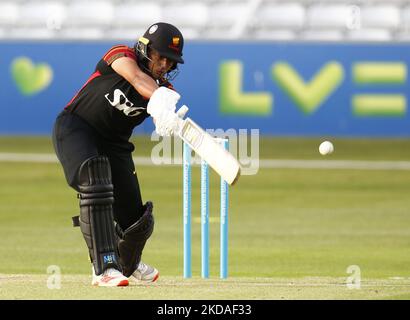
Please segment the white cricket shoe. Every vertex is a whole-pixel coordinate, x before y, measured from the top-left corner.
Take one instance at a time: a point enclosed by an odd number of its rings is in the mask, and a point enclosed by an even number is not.
[[[112,268],[110,268],[106,270],[100,275],[96,275],[93,267],[93,274],[92,285],[96,286],[109,287],[115,287],[128,286],[129,282],[127,277],[124,276],[121,272],[116,269]]]
[[[135,283],[146,282],[154,282],[158,279],[159,275],[159,271],[155,268],[146,264],[141,261],[138,267],[128,279]]]

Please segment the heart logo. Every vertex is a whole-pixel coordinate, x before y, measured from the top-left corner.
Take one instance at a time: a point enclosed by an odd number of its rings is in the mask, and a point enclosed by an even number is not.
[[[53,78],[53,71],[51,67],[46,63],[42,63],[34,64],[29,58],[25,57],[18,57],[13,60],[11,66],[11,71],[13,79],[19,90],[23,95],[28,96],[33,95],[45,89],[51,82]]]

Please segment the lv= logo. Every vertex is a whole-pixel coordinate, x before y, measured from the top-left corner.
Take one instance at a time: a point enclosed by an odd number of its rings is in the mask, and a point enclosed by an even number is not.
[[[307,114],[311,114],[316,111],[321,104],[337,89],[343,80],[344,76],[343,67],[337,62],[333,61],[324,65],[313,77],[309,82],[305,82],[299,75],[296,70],[292,68],[292,66],[285,62],[282,62],[275,64],[272,71],[273,77],[282,88],[296,104],[303,113]]]
[[[271,73],[272,78],[287,95],[301,112],[306,115],[311,115],[318,111],[326,101],[343,83],[345,76],[345,71],[343,65],[336,61],[330,61],[326,63],[308,80],[304,80],[295,68],[287,62],[279,61],[272,66]],[[219,73],[220,78],[219,95],[220,111],[225,114],[249,115],[266,117],[272,113],[274,98],[273,94],[269,92],[243,92],[243,66],[241,61],[232,60],[221,63]],[[407,75],[407,65],[403,62],[365,62],[357,62],[352,65],[352,80],[358,90],[365,90],[369,86],[373,88],[378,85],[390,86],[405,84]],[[394,94],[357,94],[353,93],[351,99],[352,114],[358,117],[369,116],[403,116],[406,111],[406,95]]]

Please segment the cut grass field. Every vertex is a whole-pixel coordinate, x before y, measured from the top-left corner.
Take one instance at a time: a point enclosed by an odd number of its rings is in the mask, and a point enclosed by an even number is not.
[[[185,300],[227,300],[272,300],[307,299],[408,299],[408,292],[409,280],[382,280],[362,281],[360,289],[350,289],[346,287],[345,278],[325,277],[279,278],[262,278],[232,277],[222,281],[213,277],[205,281],[197,277],[182,281],[180,277],[163,276],[156,283],[131,285],[127,287],[115,288],[99,288],[90,286],[90,280],[88,275],[62,275],[60,288],[48,289],[47,284],[47,275],[23,275],[0,275],[0,292],[4,292],[8,299],[51,299],[55,300],[68,299],[98,300],[113,299],[130,300],[134,299],[143,300],[166,300],[170,299]]]
[[[228,280],[219,280],[219,226],[217,222],[219,199],[218,177],[213,173],[211,177],[211,216],[215,222],[211,224],[211,280],[200,279],[200,225],[195,218],[199,216],[199,168],[193,169],[193,241],[193,280],[182,279],[182,168],[174,166],[142,166],[137,169],[144,199],[154,201],[155,231],[144,252],[143,260],[157,267],[162,275],[155,284],[112,289],[92,287],[86,247],[79,230],[71,227],[71,217],[79,212],[75,192],[66,186],[61,167],[57,163],[0,162],[0,232],[2,236],[0,271],[0,299],[304,299],[410,299],[410,170],[260,169],[257,175],[241,177],[239,183],[230,189],[229,276]],[[336,152],[329,158],[320,157],[317,148],[321,139],[281,138],[263,138],[260,147],[261,158],[330,160],[337,159],[410,161],[410,140],[364,140],[334,139]],[[50,137],[0,137],[0,152],[27,153],[53,153]],[[47,268],[55,264],[61,269],[61,290],[47,289]],[[346,269],[352,265],[360,266],[361,289],[349,289],[345,283],[350,275]],[[137,156],[149,156],[154,142],[145,137],[135,139]]]

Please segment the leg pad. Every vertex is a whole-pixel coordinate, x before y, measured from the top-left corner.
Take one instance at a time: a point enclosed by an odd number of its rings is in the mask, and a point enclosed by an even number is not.
[[[114,201],[110,164],[108,158],[104,156],[98,156],[86,160],[81,166],[79,170],[79,193],[80,215],[79,220],[80,228],[88,247],[91,260],[94,266],[95,273],[98,275],[108,268],[115,268],[121,270],[118,262],[112,205]]]
[[[144,213],[140,219],[124,231],[120,227],[117,223],[115,227],[117,235],[119,239],[118,244],[119,259],[124,275],[128,277],[134,272],[140,263],[142,252],[146,243],[146,242],[151,235],[154,227],[153,206],[152,202],[147,202],[144,206]]]

